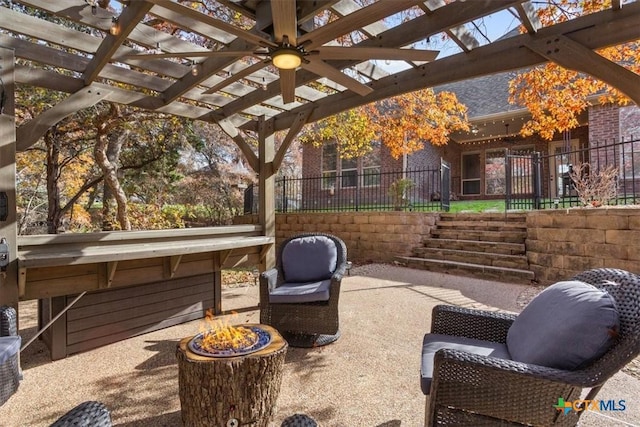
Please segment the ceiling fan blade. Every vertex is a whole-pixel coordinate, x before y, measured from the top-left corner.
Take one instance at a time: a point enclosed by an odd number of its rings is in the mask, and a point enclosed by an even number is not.
[[[224,57],[232,57],[255,56],[259,54],[253,51],[239,51],[221,50],[219,51],[199,51],[166,53],[143,53],[122,55],[121,58],[128,59],[145,59],[174,58],[202,58],[219,56]]]
[[[296,0],[271,0],[271,7],[274,31],[275,42],[282,43],[286,35],[288,41],[292,46],[297,46],[297,27],[296,4]]]
[[[279,71],[281,90],[283,101],[286,104],[290,103],[295,101],[295,97],[296,79],[295,70],[293,69],[289,70],[281,69]]]
[[[313,59],[308,56],[309,62],[307,63],[303,62],[302,67],[322,77],[325,77],[341,85],[346,87],[350,90],[364,96],[370,94],[374,90],[370,87],[365,85],[341,72],[341,71],[331,66],[319,59]]]
[[[319,59],[348,60],[368,60],[372,59],[391,60],[420,61],[434,61],[440,51],[430,50],[402,49],[396,48],[360,47],[321,46],[317,50]]]
[[[235,82],[244,78],[265,67],[271,60],[265,60],[254,64],[247,67],[227,78],[203,92],[203,94],[209,94],[214,93],[223,88]]]

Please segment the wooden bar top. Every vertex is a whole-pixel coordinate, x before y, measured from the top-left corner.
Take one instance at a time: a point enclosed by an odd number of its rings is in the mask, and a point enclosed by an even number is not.
[[[29,268],[98,263],[212,252],[268,245],[275,243],[275,238],[260,235],[258,226],[241,226],[215,227],[192,229],[140,231],[126,232],[113,232],[32,236],[22,236],[18,241],[18,262],[20,268]]]

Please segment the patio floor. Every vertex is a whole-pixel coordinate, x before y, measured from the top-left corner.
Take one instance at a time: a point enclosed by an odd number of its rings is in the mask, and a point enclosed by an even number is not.
[[[422,426],[425,400],[419,385],[420,346],[423,335],[429,329],[431,308],[436,304],[442,303],[518,312],[518,299],[530,291],[526,286],[491,282],[387,265],[373,264],[353,268],[351,276],[344,278],[341,299],[341,338],[333,345],[312,349],[290,348],[287,354],[283,382],[273,425],[278,427],[283,419],[295,413],[305,413],[314,417],[322,426],[407,427]],[[29,426],[45,426],[82,401],[98,400],[109,406],[115,426],[181,426],[175,348],[180,339],[197,333],[198,322],[190,322],[52,362],[44,345],[37,340],[21,355],[24,378],[17,393],[0,409],[0,425],[8,427]],[[612,378],[598,396],[603,399],[625,399],[627,409],[623,412],[601,414],[590,412],[584,414],[580,426],[618,426],[640,425],[640,381],[622,371]],[[255,285],[226,288],[223,298],[223,309],[254,305],[258,301]],[[25,342],[35,333],[35,302],[21,304],[21,333]],[[258,322],[258,313],[254,311],[240,314],[236,322]]]

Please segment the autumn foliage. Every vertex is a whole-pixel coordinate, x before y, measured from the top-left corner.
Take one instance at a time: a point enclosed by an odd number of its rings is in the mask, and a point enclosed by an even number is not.
[[[523,127],[521,131],[522,136],[528,136],[539,133],[542,138],[551,140],[556,132],[562,132],[579,126],[578,116],[589,107],[592,99],[596,99],[601,103],[614,103],[625,106],[630,100],[616,89],[589,75],[566,69],[554,63],[547,63],[520,74],[510,82],[510,102],[526,107],[530,112],[532,117]],[[611,0],[553,0],[544,7],[537,10],[541,26],[547,26],[610,8]],[[640,41],[606,48],[597,51],[601,56],[640,74]]]
[[[336,141],[339,146],[342,159],[361,156],[371,151],[371,141],[381,140],[394,158],[423,149],[426,142],[439,146],[447,143],[451,132],[469,130],[466,113],[466,107],[458,101],[456,95],[450,92],[436,93],[430,88],[386,99],[382,101],[340,113],[308,126],[302,131],[301,141],[319,146],[326,141]]]

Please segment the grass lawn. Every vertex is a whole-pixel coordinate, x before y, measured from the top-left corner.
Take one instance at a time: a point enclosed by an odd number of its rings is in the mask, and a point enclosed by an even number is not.
[[[462,201],[450,201],[450,213],[465,212],[505,212],[505,200],[466,200]]]

